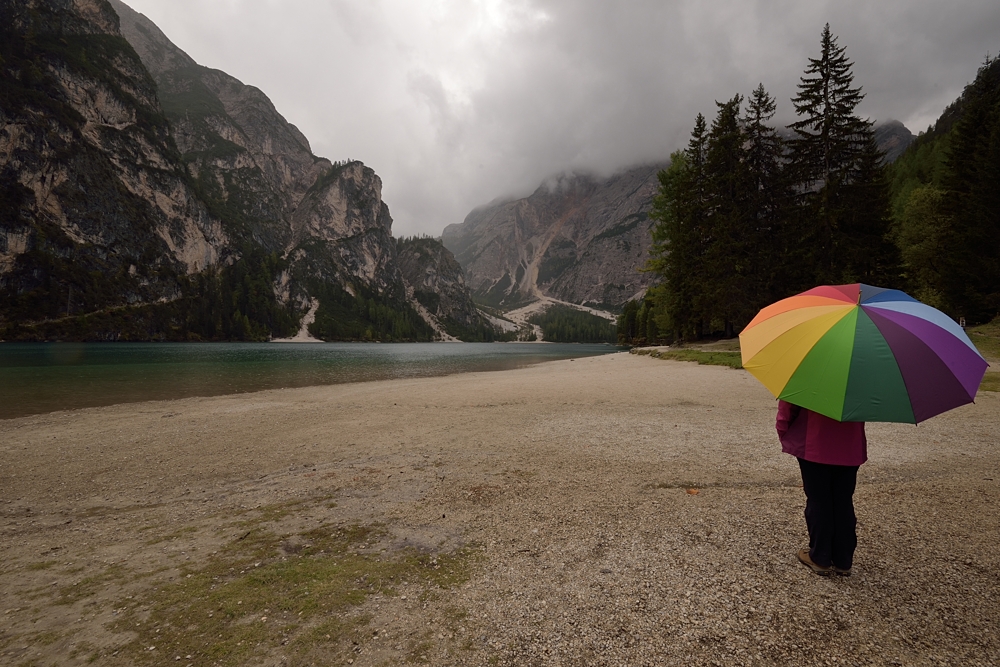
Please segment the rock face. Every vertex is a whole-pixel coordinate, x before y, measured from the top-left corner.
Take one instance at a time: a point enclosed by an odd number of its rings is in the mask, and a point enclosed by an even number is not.
[[[348,300],[358,294],[412,318],[391,232],[392,217],[381,197],[381,179],[357,161],[335,163],[314,155],[305,136],[281,116],[264,93],[220,71],[201,66],[169,41],[153,23],[117,0],[0,0],[2,43],[0,123],[0,329],[93,315],[105,318],[112,311],[144,304],[174,304],[142,326],[184,333],[194,321],[201,336],[226,337],[253,330],[256,336],[289,335],[313,298]],[[93,318],[71,325],[81,338],[93,337]],[[238,281],[244,293],[235,309],[223,303]],[[356,315],[363,320],[371,308],[359,303]]]
[[[472,301],[462,268],[453,255],[440,241],[430,238],[398,239],[397,244],[399,265],[406,283],[413,293],[414,298],[433,316],[450,335],[458,337],[466,330],[478,330],[489,325]]]
[[[914,135],[900,122],[893,119],[877,124],[874,129],[875,139],[880,148],[886,154],[885,163],[893,163],[915,139]]]
[[[219,218],[201,201],[186,174],[156,95],[156,85],[132,49],[118,32],[118,18],[111,6],[101,0],[0,1],[3,48],[2,82],[6,92],[0,109],[0,193],[5,211],[0,236],[0,286],[14,297],[0,316],[30,309],[30,300],[54,301],[62,311],[172,298],[179,293],[178,277],[211,266],[227,255],[229,239]]]
[[[381,199],[381,179],[359,162],[334,164],[313,154],[306,136],[282,117],[264,93],[220,71],[201,66],[167,39],[156,25],[118,0],[110,0],[121,19],[121,31],[143,61],[156,82],[160,101],[186,168],[211,206],[233,223],[231,234],[243,242],[251,241],[290,252],[295,264],[305,261],[310,272],[318,270],[325,279],[337,281],[346,286],[359,282],[376,293],[402,294],[391,234],[391,215]]]
[[[639,271],[649,254],[652,222],[647,215],[658,186],[657,173],[666,165],[656,164],[632,168],[605,179],[583,174],[564,175],[544,183],[531,196],[521,199],[497,202],[470,212],[463,223],[445,227],[443,241],[465,270],[473,294],[486,304],[497,306],[516,306],[544,295],[569,302],[615,308],[647,289],[652,277]]]

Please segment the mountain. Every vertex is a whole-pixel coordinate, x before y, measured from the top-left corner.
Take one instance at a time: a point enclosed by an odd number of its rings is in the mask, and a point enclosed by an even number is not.
[[[10,339],[262,339],[294,333],[305,310],[318,299],[315,330],[330,338],[431,339],[433,332],[408,299],[378,175],[359,161],[333,162],[313,154],[306,136],[282,117],[264,93],[220,71],[201,66],[171,42],[152,22],[117,0],[0,0],[0,81],[0,198],[0,333]]]
[[[395,266],[389,209],[381,200],[381,181],[375,173],[358,162],[336,164],[312,154],[308,140],[296,127],[285,120],[261,91],[217,70],[201,66],[168,40],[153,23],[118,0],[110,0],[121,19],[121,31],[154,77],[161,103],[186,168],[209,203],[233,227],[232,234],[243,240],[252,239],[266,246],[290,250],[296,264],[306,259],[310,270],[319,270],[345,284],[358,280],[378,293],[398,291],[400,276]],[[325,253],[315,253],[317,240],[326,246]]]
[[[118,17],[104,1],[0,3],[3,90],[0,107],[0,195],[3,199],[3,234],[0,238],[0,272],[6,293],[18,298],[13,311],[25,318],[54,317],[57,312],[176,298],[180,291],[180,277],[220,263],[231,242],[220,220],[207,209],[184,171],[166,119],[158,103],[155,83],[118,30]]]
[[[545,295],[568,302],[616,309],[651,285],[651,277],[636,270],[645,263],[651,243],[649,209],[658,186],[657,175],[662,163],[632,168],[606,178],[577,172],[548,180],[526,198],[496,202],[472,211],[461,224],[446,226],[441,239],[463,267],[475,298],[486,305],[512,307]]]
[[[885,154],[885,163],[892,163],[903,154],[915,138],[911,131],[904,126],[900,121],[890,120],[875,125],[874,130],[875,140],[879,147]]]
[[[616,311],[627,301],[644,292],[652,284],[652,276],[641,271],[648,257],[653,221],[647,217],[659,185],[656,174],[667,165],[661,163],[631,168],[605,178],[587,174],[566,174],[546,181],[527,198],[499,200],[473,210],[462,223],[446,226],[441,239],[463,267],[475,300],[490,306],[511,308],[544,297]],[[890,163],[913,141],[913,136],[899,121],[887,121],[876,127],[876,139]]]
[[[471,297],[462,268],[448,249],[436,238],[397,239],[397,248],[400,268],[408,291],[426,313],[426,318],[435,323],[436,328],[448,336],[464,340],[489,341],[498,339],[498,334],[490,323],[476,307]]]

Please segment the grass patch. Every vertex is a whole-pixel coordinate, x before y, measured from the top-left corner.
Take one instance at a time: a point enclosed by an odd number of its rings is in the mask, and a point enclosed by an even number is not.
[[[107,627],[112,631],[137,633],[135,639],[120,650],[135,664],[154,664],[189,654],[200,664],[238,665],[260,662],[274,649],[293,656],[302,663],[317,659],[324,664],[346,663],[353,647],[371,640],[371,633],[364,630],[370,619],[357,608],[372,594],[395,595],[398,585],[418,586],[426,595],[467,581],[475,555],[470,549],[437,556],[409,550],[378,556],[374,548],[387,535],[380,526],[341,526],[324,526],[294,535],[279,535],[260,527],[231,542],[196,569],[182,569],[179,579],[149,590],[134,599],[120,600],[118,606],[129,608],[118,621]]]
[[[984,377],[979,387],[979,391],[987,391],[1000,392],[1000,372],[987,372]]]
[[[89,654],[86,659],[86,663],[94,663],[98,659],[99,654],[95,647],[91,642],[85,641],[78,641],[69,654],[69,658],[72,659],[77,658],[85,654]]]
[[[698,364],[723,366],[736,369],[743,369],[740,352],[724,351],[708,351],[683,348],[679,349],[661,350],[637,348],[632,350],[633,354],[645,355],[660,359],[697,362]]]
[[[63,636],[59,633],[54,631],[48,631],[30,635],[27,639],[28,644],[34,646],[48,646],[59,640]]]
[[[987,360],[995,366],[1000,362],[1000,318],[996,318],[990,323],[973,327],[969,327],[966,331],[972,341]]]
[[[58,561],[50,560],[49,561],[45,561],[33,563],[28,564],[25,568],[26,570],[33,571],[45,570],[50,568],[59,563]]]
[[[197,532],[197,528],[193,526],[187,526],[172,533],[162,535],[151,539],[144,543],[148,546],[156,545],[163,542],[170,541],[180,538],[193,533]]]
[[[408,643],[405,661],[409,663],[425,664],[429,663],[428,655],[433,648],[433,642],[426,639],[434,637],[432,631],[424,631],[422,640],[410,640]]]
[[[1000,316],[989,323],[973,327],[969,327],[966,331],[970,339],[976,346],[985,359],[996,369],[1000,366]],[[1000,372],[987,370],[978,391],[987,391],[1000,392]]]
[[[59,597],[55,600],[56,604],[69,605],[94,595],[109,582],[123,579],[125,575],[124,569],[118,565],[110,565],[99,573],[82,579],[75,583],[59,588]]]

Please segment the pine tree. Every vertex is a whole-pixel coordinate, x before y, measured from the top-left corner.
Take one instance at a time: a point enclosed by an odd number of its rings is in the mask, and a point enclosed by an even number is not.
[[[672,154],[670,166],[658,174],[660,188],[654,199],[650,217],[658,222],[653,231],[653,245],[646,269],[660,275],[665,285],[665,297],[659,305],[666,312],[653,314],[661,322],[668,322],[674,338],[695,339],[702,334],[705,303],[700,283],[704,278],[704,260],[708,211],[708,190],[705,169],[708,142],[706,121],[702,114],[698,114],[687,149]]]
[[[748,288],[754,278],[755,262],[752,251],[753,242],[751,226],[747,218],[751,181],[746,170],[745,137],[740,122],[741,95],[736,95],[726,103],[717,102],[718,112],[708,136],[705,165],[708,212],[705,221],[703,238],[704,248],[701,287],[704,319],[722,325],[727,337],[733,336],[734,321],[743,324],[751,318],[744,313],[750,306]]]
[[[870,124],[854,115],[854,110],[864,97],[860,88],[853,88],[852,62],[845,56],[845,47],[837,46],[837,38],[832,36],[829,24],[825,24],[821,38],[821,54],[819,59],[809,58],[809,64],[798,86],[799,93],[792,101],[797,114],[805,117],[789,126],[797,136],[790,141],[798,178],[806,185],[823,184],[842,177],[846,166],[851,164],[858,151],[862,136]]]
[[[944,191],[931,185],[914,188],[908,195],[904,207],[896,220],[895,239],[907,272],[906,277],[909,293],[921,301],[937,308],[944,307],[941,291],[943,264],[942,250],[942,233],[950,226],[944,211]]]
[[[746,205],[748,221],[756,244],[751,250],[755,257],[755,278],[750,295],[753,304],[760,307],[785,296],[800,285],[796,277],[803,272],[796,264],[798,245],[797,239],[790,238],[787,220],[791,209],[792,193],[784,166],[785,144],[775,128],[768,123],[776,113],[776,102],[760,83],[747,99],[747,107],[742,121],[746,140],[746,170],[749,180],[749,197]]]
[[[873,134],[870,134],[856,160],[854,176],[843,188],[845,202],[839,227],[842,236],[839,261],[842,268],[841,282],[862,282],[875,285],[895,285],[900,277],[900,260],[899,251],[891,236],[890,186],[884,163],[884,155],[878,147]]]
[[[636,324],[636,318],[638,307],[636,300],[629,300],[624,304],[621,315],[617,319],[616,323],[617,335],[617,340],[619,345],[625,345],[632,344],[637,335]]]
[[[835,282],[860,278],[849,263],[863,241],[850,238],[844,226],[846,220],[860,221],[863,215],[857,208],[873,203],[870,198],[859,196],[862,191],[869,193],[876,191],[852,189],[851,185],[864,185],[863,179],[884,180],[884,175],[872,160],[873,131],[871,122],[857,116],[854,111],[863,98],[860,87],[853,87],[852,65],[826,23],[822,33],[820,58],[811,58],[798,87],[798,94],[792,101],[798,115],[803,117],[789,126],[796,136],[789,142],[792,173],[802,200],[799,222],[801,242],[812,251],[811,261],[817,282]],[[877,219],[869,217],[869,222],[880,227],[870,230],[870,234],[887,237],[888,217]],[[887,211],[889,193],[884,191],[885,205]]]

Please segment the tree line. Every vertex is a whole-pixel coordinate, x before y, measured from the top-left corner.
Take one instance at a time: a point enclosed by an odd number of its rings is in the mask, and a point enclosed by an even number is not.
[[[599,316],[567,306],[553,305],[544,311],[530,316],[527,321],[541,327],[544,341],[572,343],[616,343],[617,337],[615,324]]]
[[[660,187],[652,205],[653,247],[646,268],[661,279],[640,302],[626,307],[619,324],[622,342],[689,340],[712,335],[731,337],[740,331],[764,305],[820,284],[863,283],[906,289],[916,284],[919,261],[905,242],[895,219],[890,172],[875,139],[873,123],[855,112],[864,95],[854,83],[853,65],[827,23],[822,32],[818,57],[809,59],[792,102],[797,118],[782,134],[772,123],[778,104],[761,84],[746,97],[740,94],[716,105],[716,114],[711,123],[699,113],[686,148],[672,154],[669,167],[658,174]],[[957,298],[939,303],[953,314],[973,317],[969,302]],[[991,315],[988,308],[977,310],[977,320]]]
[[[892,166],[890,171],[894,238],[901,252],[904,281],[913,296],[971,324],[985,323],[1000,314],[1000,58],[988,58],[979,69],[975,79],[932,127],[927,129]]]

